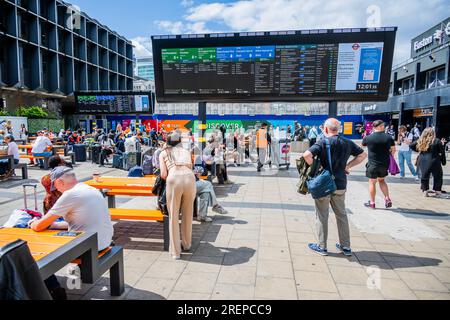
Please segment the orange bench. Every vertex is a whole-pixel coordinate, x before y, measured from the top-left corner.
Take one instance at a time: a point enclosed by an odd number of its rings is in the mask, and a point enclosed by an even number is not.
[[[165,216],[160,210],[131,209],[123,208],[110,208],[109,211],[112,220],[125,220],[148,221],[152,221],[163,222],[164,226],[163,225],[164,230],[163,234],[164,240],[164,250],[168,252],[170,244],[169,225],[169,217]]]
[[[50,157],[37,157],[37,156],[21,154],[20,157],[22,159],[40,159],[44,160],[44,168],[46,171],[49,167],[48,166],[48,161]]]

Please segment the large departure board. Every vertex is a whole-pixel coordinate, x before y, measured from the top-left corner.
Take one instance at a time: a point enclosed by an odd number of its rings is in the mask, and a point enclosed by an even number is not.
[[[137,92],[135,93],[122,93],[118,94],[110,93],[112,94],[104,93],[75,93],[76,105],[76,109],[77,113],[86,114],[120,114],[153,113],[152,93]]]
[[[294,33],[274,36],[270,34],[245,36],[238,34],[227,35],[223,38],[206,35],[202,37],[174,38],[153,37],[157,100],[162,102],[191,101],[220,101],[243,100],[266,101],[345,100],[378,101],[387,99],[396,28],[391,28],[390,31],[373,31],[361,30],[337,33],[332,30],[315,34]],[[230,45],[240,43],[247,45]]]

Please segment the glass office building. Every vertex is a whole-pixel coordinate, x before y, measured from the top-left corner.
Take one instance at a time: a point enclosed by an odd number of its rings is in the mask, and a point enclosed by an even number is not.
[[[69,100],[75,91],[104,91],[133,90],[133,47],[131,42],[70,4],[59,0],[1,0],[0,5],[0,90],[4,105],[11,109],[21,105],[40,105],[47,104],[48,100],[63,102]]]
[[[154,73],[153,58],[151,57],[145,57],[141,58],[137,58],[136,60],[135,71],[135,76],[137,76],[146,80],[153,81],[154,81]]]

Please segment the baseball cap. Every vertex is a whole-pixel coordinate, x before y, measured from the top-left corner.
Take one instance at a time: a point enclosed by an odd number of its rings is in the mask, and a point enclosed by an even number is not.
[[[51,182],[51,186],[50,190],[53,191],[57,190],[56,189],[54,185],[54,182],[60,178],[65,174],[73,171],[71,168],[63,166],[59,166],[52,170],[52,171],[50,174]]]

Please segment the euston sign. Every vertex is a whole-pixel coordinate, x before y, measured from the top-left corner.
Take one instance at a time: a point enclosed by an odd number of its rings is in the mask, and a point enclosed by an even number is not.
[[[423,49],[426,48],[427,52],[436,48],[450,41],[450,18],[446,19],[415,38],[411,42],[411,57],[414,58],[422,54]]]
[[[426,46],[433,43],[433,36],[428,36],[430,37],[424,38],[420,41],[418,41],[414,42],[414,50],[417,51]]]

